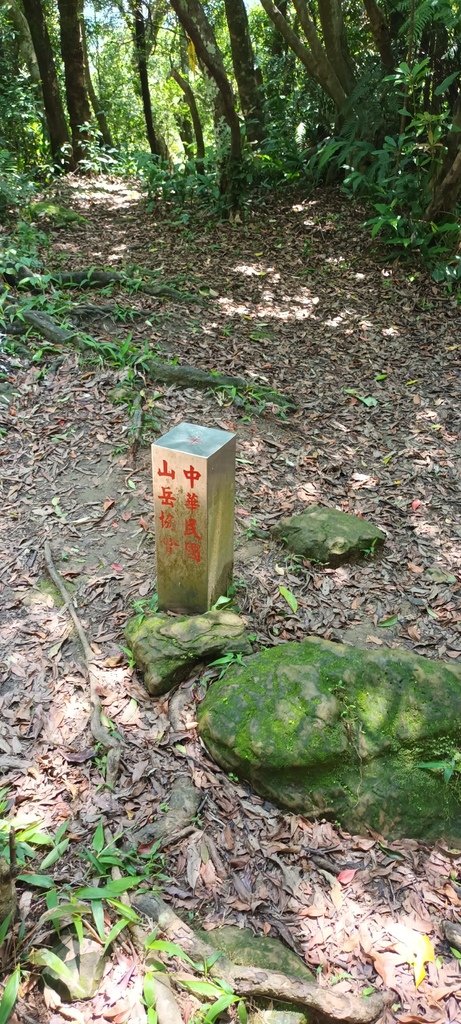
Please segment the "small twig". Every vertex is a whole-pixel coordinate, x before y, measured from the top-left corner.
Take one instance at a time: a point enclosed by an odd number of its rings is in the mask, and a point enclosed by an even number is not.
[[[92,711],[90,721],[91,732],[96,741],[102,744],[108,752],[106,774],[106,783],[109,787],[113,786],[117,776],[121,752],[119,743],[101,723],[101,701],[98,693],[99,677],[99,671],[97,662],[77,613],[71,596],[53,563],[49,542],[45,541],[44,548],[45,562],[48,573],[52,581],[58,589],[64,601],[66,609],[71,617],[83,650],[90,687],[90,699],[92,706]]]
[[[131,443],[131,455],[133,466],[135,466],[138,452],[141,440],[144,423],[144,415],[145,393],[143,389],[135,399],[133,405],[132,420],[130,429]]]

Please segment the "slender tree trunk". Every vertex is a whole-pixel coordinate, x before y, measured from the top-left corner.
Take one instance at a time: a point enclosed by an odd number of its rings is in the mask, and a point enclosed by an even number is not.
[[[283,56],[287,50],[287,42],[276,26],[274,24],[272,35],[271,52],[274,57],[278,58]],[[280,13],[285,20],[287,20],[288,0],[280,0],[277,6]]]
[[[69,144],[69,136],[64,109],[58,82],[51,43],[43,11],[41,0],[23,0],[23,7],[30,31],[40,73],[46,119],[53,159],[59,159],[63,145]],[[72,169],[73,161],[67,158],[67,165]]]
[[[58,4],[60,20],[60,29],[61,51],[64,64],[67,104],[71,128],[73,155],[78,168],[78,164],[84,159],[86,151],[87,131],[83,126],[89,124],[91,120],[91,112],[85,82],[84,62],[79,20],[79,0],[58,0]]]
[[[15,31],[18,48],[19,61],[26,66],[32,83],[35,85],[40,85],[40,72],[28,22],[19,4],[14,0],[10,2],[4,0],[0,0],[0,6],[6,9],[8,18]]]
[[[237,115],[232,87],[226,73],[222,56],[217,43],[213,29],[201,5],[199,0],[171,0],[171,4],[184,30],[193,43],[198,57],[215,82],[222,99],[224,114],[230,133],[230,146],[229,159],[222,164],[220,187],[222,194],[227,196],[231,212],[239,208],[239,200],[237,182],[237,173],[242,157],[242,145],[239,119]]]
[[[162,156],[160,143],[155,130],[148,76],[147,51],[146,28],[141,2],[136,2],[134,9],[134,31],[135,51],[140,83],[142,103],[146,128],[146,133],[151,153],[157,156]]]
[[[436,188],[433,198],[426,211],[426,219],[430,221],[436,221],[442,216],[448,214],[453,213],[457,204],[458,198],[461,192],[461,148],[459,148],[454,160],[449,169]]]
[[[451,129],[446,139],[446,155],[434,189],[433,197],[426,211],[426,219],[435,221],[444,214],[450,214],[455,210],[461,191],[461,93],[456,100]]]
[[[324,44],[327,56],[339,79],[345,91],[349,95],[353,90],[355,83],[353,67],[349,51],[341,4],[341,0],[318,0],[318,6]]]
[[[392,73],[395,69],[395,61],[392,48],[392,35],[384,13],[375,0],[364,0],[364,5],[368,18],[370,28],[376,48],[380,56],[383,67],[388,73]]]
[[[80,26],[84,65],[85,79],[86,86],[91,105],[99,128],[104,145],[110,148],[114,148],[114,145],[105,112],[95,90],[91,76],[89,64],[86,31],[82,2],[80,14]]]
[[[261,144],[265,137],[264,112],[261,91],[255,67],[253,47],[251,39],[247,12],[244,0],[225,0],[225,8],[231,46],[232,59],[242,111],[244,116],[248,140],[252,143]]]
[[[196,169],[199,174],[203,174],[204,170],[204,164],[205,150],[202,126],[195,97],[192,89],[189,83],[176,69],[171,69],[171,75],[181,89],[190,111],[196,142]]]
[[[322,46],[315,26],[308,14],[304,0],[294,0],[294,4],[304,34],[310,46],[305,45],[275,5],[272,0],[261,0],[262,6],[274,24],[310,75],[332,99],[339,113],[347,100],[347,94],[342,85]]]

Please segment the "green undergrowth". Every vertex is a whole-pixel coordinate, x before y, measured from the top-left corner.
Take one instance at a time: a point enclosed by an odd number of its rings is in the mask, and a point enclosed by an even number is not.
[[[144,925],[139,915],[132,907],[128,894],[135,894],[141,890],[159,892],[163,882],[168,879],[158,841],[145,851],[127,843],[124,833],[112,835],[101,819],[86,843],[72,849],[73,839],[69,821],[64,821],[53,834],[40,822],[26,820],[9,812],[8,792],[2,788],[0,792],[0,975],[3,986],[0,996],[0,1022],[7,1024],[20,996],[21,987],[28,991],[41,970],[49,983],[50,973],[59,985],[71,988],[74,999],[85,998],[87,994],[59,954],[67,938],[74,935],[77,951],[86,937],[97,939],[102,955],[110,951],[120,935],[128,928]],[[180,986],[195,996],[198,1004],[193,1024],[212,1024],[233,1004],[238,1010],[238,1020],[244,1024],[247,1018],[245,1005],[225,981],[209,978],[209,972],[221,953],[212,954],[208,959],[196,962],[178,945],[161,939],[156,930],[145,936],[146,959],[143,982],[143,996],[148,1024],[157,1024],[155,1005],[155,980],[159,972],[167,974],[169,969],[165,961],[183,961],[195,975],[181,981]],[[30,892],[31,902],[27,916],[16,915],[17,889],[22,893]],[[70,856],[78,882],[64,882],[64,864]]]

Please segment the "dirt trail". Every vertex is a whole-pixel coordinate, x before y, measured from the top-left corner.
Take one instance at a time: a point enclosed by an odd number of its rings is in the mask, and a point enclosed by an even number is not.
[[[381,262],[346,204],[333,192],[309,200],[293,195],[256,207],[244,228],[181,218],[179,209],[166,206],[147,212],[140,194],[118,182],[99,180],[65,185],[61,197],[86,217],[88,222],[54,231],[47,260],[53,268],[142,265],[201,295],[202,305],[115,294],[143,314],[129,326],[100,318],[88,327],[99,340],[123,339],[129,330],[182,361],[244,375],[274,386],[296,400],[296,410],[284,421],[270,405],[255,414],[241,400],[159,386],[153,426],[133,467],[130,453],[128,408],[111,402],[110,392],[125,376],[66,353],[62,361],[13,364],[9,381],[16,394],[9,408],[0,409],[3,509],[0,532],[2,566],[0,703],[3,717],[0,758],[3,781],[23,813],[55,830],[68,817],[72,842],[56,877],[84,877],[74,852],[89,843],[99,820],[128,836],[162,812],[174,779],[184,772],[200,790],[203,804],[192,835],[167,849],[166,899],[201,915],[209,929],[224,920],[278,935],[298,950],[327,984],[337,980],[338,992],[391,984],[397,997],[385,1020],[456,1021],[461,1015],[459,970],[442,937],[440,920],[457,917],[459,897],[448,881],[457,864],[449,853],[407,841],[386,846],[375,837],[351,837],[325,822],[310,824],[295,815],[282,814],[227,778],[207,759],[191,724],[201,681],[189,681],[180,732],[171,727],[168,700],[152,702],[122,655],[123,627],[135,601],[147,599],[155,589],[148,440],[183,419],[238,431],[235,587],[239,607],[262,644],[272,644],[309,635],[404,646],[430,657],[461,658],[459,482],[459,400],[460,310],[425,278]],[[375,561],[328,571],[296,565],[279,547],[256,539],[251,532],[316,500],[368,517],[389,534],[384,553]],[[111,682],[102,696],[104,711],[123,737],[122,771],[115,793],[102,787],[104,766],[88,732],[89,703],[79,647],[44,569],[43,547],[48,538],[57,568],[72,590],[83,626],[106,662]],[[123,980],[133,955],[126,943],[113,960],[98,997],[79,1006],[82,1021],[111,1019],[110,1010],[120,1005],[119,1021],[132,1020],[138,990]],[[441,956],[418,991],[410,969],[396,953],[392,927],[397,924],[429,934]],[[363,867],[346,887],[315,865],[308,850],[329,848],[338,865],[359,858]],[[24,910],[35,917],[44,905],[40,894],[22,897]],[[295,617],[279,594],[280,583],[295,593],[299,607]],[[205,853],[207,836],[221,853],[225,876]],[[42,1020],[58,1024],[68,1018],[58,1010],[42,1012]],[[35,990],[28,997],[29,1008],[41,1005]]]

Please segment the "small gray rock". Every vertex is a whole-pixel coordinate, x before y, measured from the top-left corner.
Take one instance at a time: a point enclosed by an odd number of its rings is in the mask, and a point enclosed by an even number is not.
[[[302,513],[283,520],[272,529],[272,535],[283,542],[295,554],[326,565],[335,566],[343,562],[365,554],[373,554],[377,547],[382,546],[385,539],[384,533],[368,521],[357,516],[345,513],[336,509],[317,506],[311,506]]]

